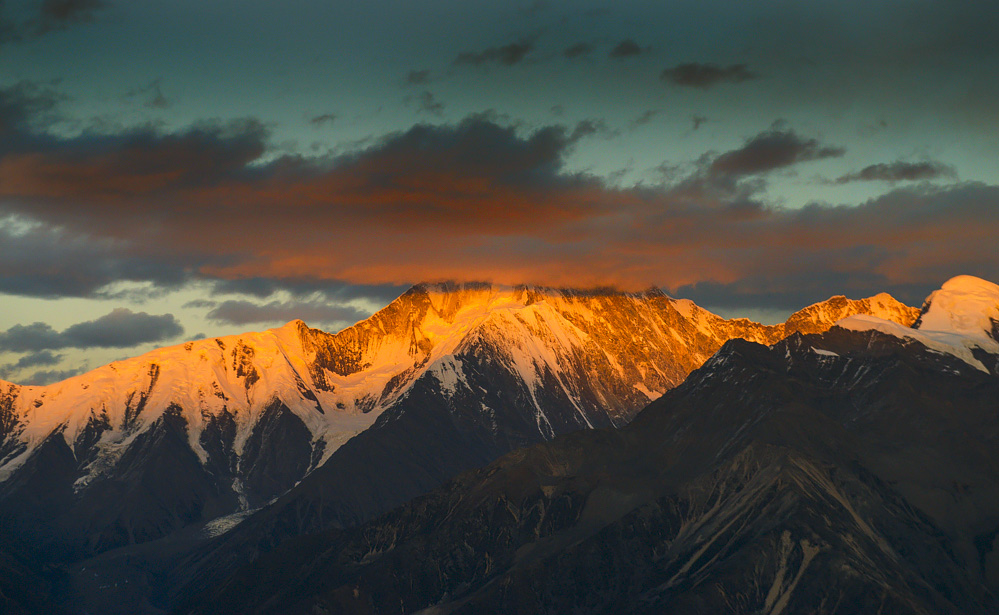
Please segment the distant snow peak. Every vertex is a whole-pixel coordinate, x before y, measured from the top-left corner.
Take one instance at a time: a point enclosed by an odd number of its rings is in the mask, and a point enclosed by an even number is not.
[[[853,315],[836,323],[839,327],[856,331],[877,331],[903,339],[913,340],[934,351],[949,354],[984,372],[991,373],[978,355],[982,352],[999,355],[999,285],[973,276],[962,275],[950,279],[938,290],[931,293],[925,302],[921,314],[911,328],[874,316],[863,314]]]
[[[932,292],[924,304],[923,311],[914,327],[922,331],[952,333],[984,340],[999,341],[999,285],[973,276],[963,275],[949,279],[939,290]]]

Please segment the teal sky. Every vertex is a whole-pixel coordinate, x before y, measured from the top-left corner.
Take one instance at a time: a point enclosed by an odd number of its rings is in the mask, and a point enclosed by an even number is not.
[[[276,326],[294,317],[334,330],[368,314],[406,286],[425,279],[482,279],[511,284],[659,286],[727,315],[752,315],[771,321],[832,294],[867,295],[886,290],[913,304],[951,275],[969,273],[997,280],[999,133],[999,6],[987,1],[704,2],[417,2],[9,0],[0,4],[0,245],[0,379],[41,383],[166,343]],[[91,322],[133,334],[81,339],[72,326]]]

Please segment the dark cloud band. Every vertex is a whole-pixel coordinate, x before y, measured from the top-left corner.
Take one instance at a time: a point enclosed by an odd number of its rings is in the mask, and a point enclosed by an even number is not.
[[[35,353],[35,357],[44,357],[43,351],[71,348],[129,348],[143,343],[158,342],[178,337],[183,333],[183,328],[172,314],[152,315],[142,312],[133,312],[125,308],[118,308],[95,320],[77,323],[59,333],[49,325],[39,322],[28,325],[16,325],[0,333],[0,352]]]
[[[848,275],[896,286],[932,284],[960,272],[999,279],[992,229],[999,227],[999,187],[972,183],[938,187],[919,185],[852,207],[812,205],[799,210],[779,208],[765,199],[768,173],[842,155],[844,150],[778,124],[729,151],[705,156],[696,167],[661,186],[616,187],[588,174],[567,172],[565,162],[577,143],[602,130],[597,122],[521,130],[481,114],[454,124],[418,125],[336,158],[307,159],[295,156],[265,158],[267,133],[255,122],[199,126],[173,135],[138,129],[121,134],[59,139],[30,131],[30,112],[8,97],[6,109],[13,138],[0,153],[0,210],[9,222],[0,228],[0,290],[38,296],[90,296],[111,282],[126,280],[176,286],[192,280],[211,280],[219,293],[239,292],[266,299],[279,288],[296,293],[295,301],[314,301],[303,294],[311,288],[329,299],[338,287],[362,286],[375,293],[425,279],[466,279],[556,285],[693,288],[709,282],[738,295],[739,281],[767,278],[770,291],[755,298],[765,306],[801,286],[799,279],[836,280]],[[247,322],[249,305],[241,312],[217,312],[218,319]],[[50,341],[33,349],[66,347]]]

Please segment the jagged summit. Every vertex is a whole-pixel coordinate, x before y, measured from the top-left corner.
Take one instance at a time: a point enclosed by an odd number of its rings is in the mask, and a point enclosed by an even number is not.
[[[667,296],[660,288],[653,286],[639,292],[627,292],[608,287],[585,288],[557,287],[538,285],[503,285],[486,282],[427,282],[416,284],[397,299],[402,302],[417,301],[423,297],[429,298],[436,309],[443,314],[458,307],[487,306],[500,304],[525,306],[550,300],[569,300],[583,298],[608,297],[629,297],[639,299],[648,299]]]
[[[830,324],[855,314],[866,314],[908,326],[914,323],[918,314],[917,310],[900,302],[889,294],[883,292],[868,298],[854,300],[838,295],[809,306],[792,314],[785,323],[785,335],[797,332],[806,334],[820,332],[828,328]]]

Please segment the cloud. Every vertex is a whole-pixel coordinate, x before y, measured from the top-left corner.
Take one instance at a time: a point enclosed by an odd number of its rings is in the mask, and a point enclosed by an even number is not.
[[[887,292],[909,305],[920,306],[927,295],[939,286],[944,280],[915,283],[900,283],[883,274],[859,270],[845,271],[832,271],[821,269],[815,269],[810,271],[759,273],[749,275],[733,282],[723,283],[709,281],[679,286],[668,290],[673,296],[688,298],[705,308],[740,312],[762,306],[785,314],[840,294],[853,298],[865,298],[880,292]]]
[[[371,314],[348,305],[335,305],[320,301],[305,302],[301,301],[274,301],[264,304],[259,304],[244,300],[228,300],[219,304],[207,314],[208,320],[217,323],[235,325],[244,325],[262,323],[282,323],[297,319],[301,319],[309,323],[338,324],[351,324],[367,317]]]
[[[720,83],[740,83],[759,78],[759,75],[748,70],[747,65],[743,64],[735,64],[723,67],[712,64],[690,63],[683,63],[662,71],[660,78],[664,81],[683,87],[689,87],[701,89],[708,89]]]
[[[608,53],[608,57],[615,59],[625,59],[639,56],[649,51],[650,47],[642,47],[634,41],[630,39],[625,39],[620,42],[611,49]]]
[[[578,42],[564,49],[563,56],[572,60],[577,59],[581,59],[589,57],[597,46],[591,42]]]
[[[691,116],[692,130],[696,131],[705,123],[709,121],[707,117],[695,114]]]
[[[17,369],[21,369],[29,367],[46,366],[50,366],[58,364],[62,359],[63,355],[57,355],[47,350],[35,352],[23,356],[12,366]]]
[[[985,184],[914,185],[852,207],[812,204],[797,211],[766,200],[768,172],[842,154],[842,149],[778,124],[728,152],[708,155],[659,184],[624,187],[566,167],[577,143],[601,129],[597,122],[527,128],[501,124],[497,115],[481,114],[456,123],[414,126],[342,155],[311,158],[266,155],[266,133],[255,122],[204,125],[168,135],[146,130],[60,139],[31,133],[19,119],[0,157],[0,290],[38,296],[89,296],[117,279],[177,286],[193,280],[211,283],[217,294],[244,294],[282,306],[288,299],[271,295],[285,289],[295,302],[343,305],[356,297],[389,298],[409,283],[447,279],[580,286],[609,285],[641,289],[651,284],[714,294],[712,302],[756,300],[763,307],[802,298],[806,284],[854,280],[870,294],[888,288],[925,288],[960,272],[999,280],[993,231],[999,224],[999,187]],[[63,333],[42,329],[13,332],[43,340],[20,345],[29,351],[67,347]],[[767,291],[751,296],[743,289],[751,283]],[[823,293],[849,291],[823,285]]]
[[[606,124],[602,119],[583,119],[578,122],[566,139],[566,144],[571,143],[592,135],[598,134],[613,135],[617,133],[613,130],[609,129]]]
[[[9,352],[36,352],[46,349],[61,349],[69,346],[65,339],[49,325],[41,322],[37,322],[29,325],[15,325],[0,334],[0,351]]]
[[[35,372],[25,379],[22,380],[24,384],[30,386],[43,386],[64,380],[71,377],[76,376],[85,372],[87,367],[79,367],[79,368],[63,370],[40,370]]]
[[[423,69],[421,70],[412,70],[408,72],[405,79],[405,83],[409,85],[424,85],[430,82],[431,78],[431,71],[427,69]]]
[[[309,119],[309,123],[316,127],[321,127],[325,125],[331,125],[337,120],[337,115],[333,113],[325,113],[323,114],[317,115]]]
[[[2,2],[0,2],[0,44],[7,42],[16,42],[32,39],[50,32],[64,29],[75,24],[89,22],[93,20],[97,12],[108,5],[102,0],[43,0],[30,2],[20,8],[18,19],[4,19]]]
[[[345,302],[354,299],[366,300],[376,304],[387,304],[407,290],[408,285],[383,284],[379,285],[351,284],[340,281],[314,277],[306,278],[288,278],[278,279],[258,277],[216,280],[210,292],[213,296],[226,295],[247,295],[261,299],[267,298],[280,291],[285,291],[297,298],[321,296],[327,301]],[[194,300],[184,307],[215,307],[216,302],[209,300]],[[202,301],[205,305],[194,305]]]
[[[55,27],[83,21],[90,21],[93,17],[94,12],[104,7],[106,3],[101,0],[43,0],[41,7],[41,15],[44,22],[51,27]]]
[[[142,87],[129,90],[125,95],[125,99],[144,99],[143,105],[148,108],[161,109],[165,109],[170,107],[171,103],[162,92],[161,82],[162,80],[158,78],[147,85]]]
[[[534,48],[534,41],[527,39],[522,40],[497,47],[491,47],[481,51],[475,52],[468,51],[460,53],[453,61],[453,65],[463,65],[482,66],[492,64],[498,64],[506,66],[511,66],[521,63]]]
[[[953,168],[938,162],[931,161],[917,162],[909,162],[897,161],[889,163],[881,163],[868,166],[857,172],[846,174],[836,179],[836,183],[846,183],[860,181],[875,181],[894,182],[928,180],[946,177],[951,179],[957,175]]]
[[[16,362],[0,365],[0,378],[7,379],[24,369],[33,367],[50,366],[58,364],[62,359],[64,355],[57,355],[47,350],[27,354],[19,358]]]
[[[822,145],[817,139],[801,137],[793,131],[775,124],[772,128],[751,138],[740,148],[726,152],[714,159],[709,166],[709,172],[713,175],[739,176],[765,173],[804,162],[844,156],[845,148]]]
[[[188,282],[196,269],[214,262],[221,263],[228,259],[210,255],[192,245],[191,253],[183,254],[151,244],[137,246],[119,239],[96,237],[88,233],[70,230],[58,224],[52,225],[26,221],[22,215],[5,218],[0,217],[0,293],[46,298],[67,297],[92,297],[100,294],[111,285],[125,281],[154,283],[159,289],[175,289]],[[72,222],[73,212],[68,212],[67,222]],[[136,230],[136,237],[142,234]]]
[[[214,308],[218,303],[217,301],[205,299],[196,299],[187,302],[183,304],[182,308]]]
[[[649,124],[651,121],[661,114],[661,110],[651,109],[644,112],[631,123],[632,127]]]
[[[125,308],[116,308],[109,313],[94,320],[75,324],[60,332],[55,331],[50,325],[39,322],[28,325],[16,325],[0,333],[0,351],[39,353],[46,350],[58,350],[68,348],[127,348],[150,342],[158,342],[177,337],[183,333],[183,329],[172,314],[152,315],[142,312],[133,312]]]
[[[418,110],[419,111],[433,115],[439,116],[443,115],[445,105],[441,102],[429,91],[423,91],[417,96],[407,96],[405,100],[407,103],[415,103]]]
[[[13,85],[0,89],[0,136],[10,147],[23,142],[34,124],[42,123],[49,117],[60,100],[60,96],[51,90],[29,81],[21,81]],[[5,148],[0,144],[0,153]]]
[[[576,142],[601,128],[592,120],[571,127],[547,126],[524,135],[480,115],[451,126],[420,125],[387,137],[364,150],[333,158],[310,160],[286,156],[261,165],[264,134],[254,122],[196,127],[177,134],[159,135],[151,131],[44,142],[0,155],[0,212],[32,223],[28,231],[0,227],[10,241],[0,242],[0,288],[8,292],[38,296],[86,295],[113,281],[123,279],[178,285],[193,279],[327,279],[320,262],[351,260],[385,243],[426,253],[425,238],[443,239],[441,246],[466,243],[477,233],[508,235],[587,216],[601,207],[598,181],[584,175],[560,174],[563,158]],[[379,278],[375,284],[403,284],[412,278]],[[310,263],[302,256],[315,250],[327,254]],[[338,249],[327,248],[335,235]]]
[[[116,308],[106,315],[91,321],[74,324],[61,333],[68,346],[79,348],[125,348],[151,342],[159,342],[183,335],[183,328],[172,314],[152,315],[142,312],[133,312],[126,308]]]
[[[150,126],[134,128],[118,134],[100,135],[88,134],[62,140],[37,135],[25,129],[24,120],[18,118],[17,107],[7,100],[7,125],[11,127],[12,138],[0,144],[0,195],[9,197],[30,192],[36,197],[63,198],[86,193],[92,198],[112,200],[132,195],[149,194],[165,189],[204,187],[231,174],[246,173],[248,164],[260,158],[265,149],[266,131],[259,122],[252,120],[222,123],[205,122],[178,133],[160,134]],[[3,113],[5,96],[0,93],[0,113]],[[12,100],[23,108],[24,104],[15,96]]]
[[[259,298],[266,298],[282,289],[280,283],[271,278],[253,277],[248,278],[240,278],[219,280],[214,282],[211,293],[214,295],[231,294],[241,294],[253,296]]]

